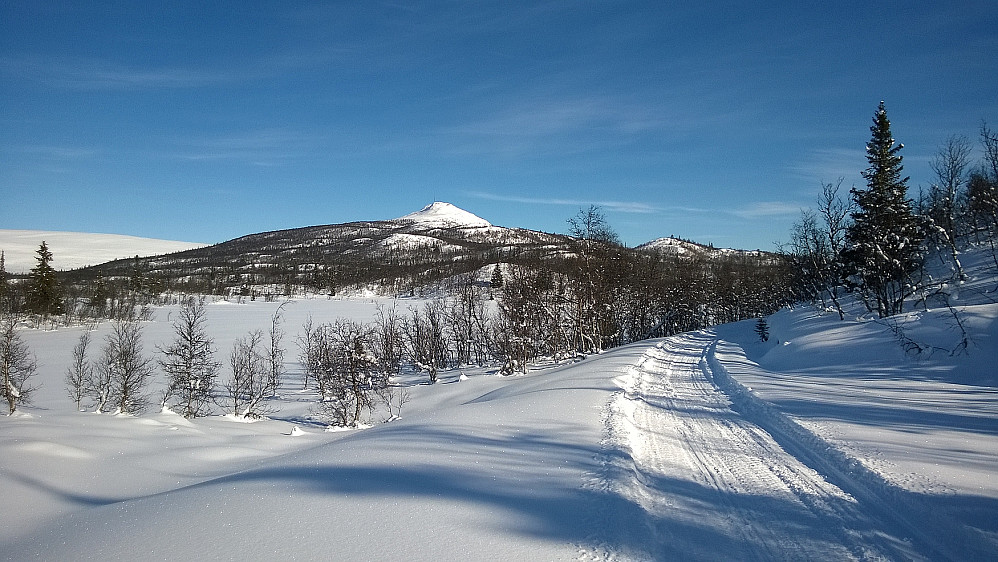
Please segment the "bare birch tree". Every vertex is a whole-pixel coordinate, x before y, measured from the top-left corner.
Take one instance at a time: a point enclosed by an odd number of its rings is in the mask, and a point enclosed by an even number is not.
[[[106,338],[101,357],[94,370],[96,380],[99,385],[97,411],[101,411],[109,400],[117,405],[116,414],[136,414],[142,410],[146,402],[146,396],[142,393],[149,379],[154,373],[152,360],[143,354],[141,325],[133,320],[118,321],[113,324],[112,331]]]
[[[0,384],[2,388],[0,394],[8,404],[8,414],[13,414],[19,405],[30,402],[30,396],[33,389],[27,382],[36,374],[37,364],[35,357],[16,330],[16,322],[12,316],[5,315],[0,321]]]
[[[232,414],[238,417],[247,418],[263,417],[268,411],[263,402],[271,392],[268,360],[263,348],[263,333],[257,330],[234,342],[230,355],[231,377],[225,386]]]
[[[206,333],[206,310],[204,298],[189,297],[184,303],[178,319],[174,323],[174,340],[169,346],[161,350],[163,356],[160,360],[160,364],[169,379],[162,403],[177,409],[180,414],[187,418],[208,415],[213,397],[216,378],[221,365],[215,358],[214,340]]]
[[[75,402],[77,410],[81,410],[83,398],[87,396],[88,391],[87,386],[93,375],[93,367],[87,358],[87,353],[91,339],[91,334],[90,330],[84,330],[73,350],[72,362],[67,371],[65,379],[69,396]]]
[[[280,386],[282,378],[284,374],[284,356],[285,352],[282,343],[285,334],[281,324],[283,320],[283,309],[289,303],[286,301],[280,305],[271,318],[271,326],[268,332],[270,343],[267,353],[269,373],[268,384],[271,390],[272,396],[276,396],[277,391]]]

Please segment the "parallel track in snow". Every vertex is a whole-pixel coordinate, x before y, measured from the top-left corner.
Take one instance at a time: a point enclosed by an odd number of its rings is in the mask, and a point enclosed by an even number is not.
[[[832,451],[823,441],[761,401],[728,376],[714,356],[716,339],[710,331],[674,336],[649,349],[618,381],[623,390],[611,405],[606,446],[615,448],[612,490],[643,509],[648,557],[659,559],[802,560],[886,560],[959,559],[984,554],[972,538],[923,513],[901,491],[885,489],[889,484],[850,469],[856,462]],[[940,541],[940,531],[952,535]]]

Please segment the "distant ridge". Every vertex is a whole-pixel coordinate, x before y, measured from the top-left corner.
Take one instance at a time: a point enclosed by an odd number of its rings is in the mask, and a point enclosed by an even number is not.
[[[53,254],[52,267],[58,270],[67,270],[100,264],[118,259],[140,256],[152,256],[173,253],[208,246],[202,243],[162,240],[123,235],[31,230],[0,230],[0,248],[4,253],[6,271],[10,273],[26,273],[36,265],[35,254],[43,240]]]

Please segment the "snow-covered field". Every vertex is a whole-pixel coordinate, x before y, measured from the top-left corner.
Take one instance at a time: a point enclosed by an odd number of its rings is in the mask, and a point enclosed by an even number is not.
[[[990,278],[964,290],[959,303],[974,340],[966,354],[948,355],[959,339],[947,310],[919,311],[902,318],[909,337],[934,347],[915,357],[904,352],[889,327],[854,310],[846,322],[806,307],[770,317],[771,340],[761,344],[749,322],[634,344],[576,363],[506,378],[481,370],[448,370],[435,386],[407,378],[411,397],[398,420],[358,430],[330,432],[308,418],[313,394],[301,391],[293,337],[309,314],[319,323],[341,316],[371,320],[378,301],[367,299],[300,300],[285,306],[289,375],[270,419],[246,424],[220,415],[191,421],[153,409],[137,418],[76,412],[61,383],[80,328],[21,332],[40,360],[36,404],[0,421],[0,473],[6,507],[0,513],[0,551],[5,559],[268,559],[559,560],[931,559],[986,560],[998,553],[998,310]],[[266,329],[278,303],[210,304],[209,329],[225,362],[232,341],[251,329]],[[143,327],[147,353],[168,341],[176,308],[164,307]]]

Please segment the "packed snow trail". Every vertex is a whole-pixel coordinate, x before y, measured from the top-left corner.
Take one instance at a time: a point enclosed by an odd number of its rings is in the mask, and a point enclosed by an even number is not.
[[[808,457],[807,464],[791,454],[772,437],[762,416],[746,416],[734,408],[727,394],[715,384],[711,363],[716,338],[709,331],[672,337],[649,349],[635,366],[617,380],[623,389],[612,404],[608,424],[606,487],[642,507],[648,532],[647,555],[657,559],[728,559],[732,560],[873,559],[944,559],[959,555],[922,539],[940,531],[927,522],[922,524],[889,516],[890,510],[906,508],[891,498],[872,494],[851,495],[822,475],[826,467]],[[841,471],[833,481],[849,480]]]

